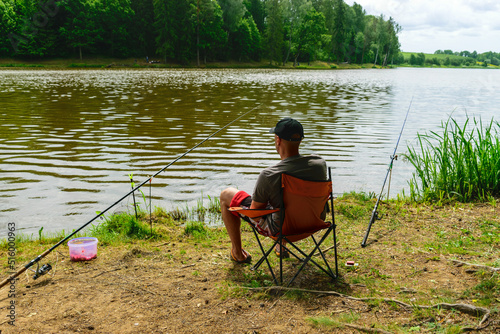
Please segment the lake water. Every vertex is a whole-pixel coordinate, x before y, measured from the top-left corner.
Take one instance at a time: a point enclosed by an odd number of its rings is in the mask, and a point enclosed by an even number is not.
[[[203,70],[0,70],[0,235],[5,235],[7,222],[15,222],[18,230],[36,235],[39,228],[69,231],[80,226],[130,191],[129,173],[133,173],[136,183],[143,181],[208,136],[247,111],[254,110],[177,162],[152,181],[152,205],[168,208],[194,206],[203,197],[216,197],[224,187],[233,186],[251,192],[260,169],[279,161],[269,129],[282,117],[291,116],[303,123],[306,134],[301,153],[322,155],[333,169],[334,191],[337,195],[352,190],[379,193],[409,105],[413,101],[397,153],[404,154],[408,145],[414,145],[417,132],[436,130],[451,115],[459,121],[473,115],[486,120],[500,116],[500,70],[403,68],[386,70],[269,70],[259,69],[239,70],[225,69]],[[391,182],[390,197],[405,190],[412,173],[412,167],[401,159],[395,162]],[[127,197],[116,209],[130,208],[132,199]],[[144,194],[149,196],[149,187],[142,187]]]

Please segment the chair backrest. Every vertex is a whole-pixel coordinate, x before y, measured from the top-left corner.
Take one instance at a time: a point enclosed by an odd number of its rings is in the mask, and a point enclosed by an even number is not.
[[[289,236],[294,235],[293,239],[298,240],[302,239],[322,229],[330,227],[330,223],[325,222],[321,217],[326,204],[332,193],[332,184],[331,180],[325,181],[309,181],[297,178],[287,174],[282,174],[283,208],[285,209],[281,213],[283,221],[282,228],[282,234]]]

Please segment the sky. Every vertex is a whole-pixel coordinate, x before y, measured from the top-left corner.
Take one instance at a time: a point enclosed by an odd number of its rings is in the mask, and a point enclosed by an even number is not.
[[[489,51],[500,52],[500,0],[365,0],[344,0],[347,4],[351,5],[355,2],[361,5],[367,14],[378,16],[382,13],[387,20],[391,15],[403,29],[398,36],[401,44],[401,51],[408,52],[416,52],[433,53],[437,50],[468,51],[481,53]]]

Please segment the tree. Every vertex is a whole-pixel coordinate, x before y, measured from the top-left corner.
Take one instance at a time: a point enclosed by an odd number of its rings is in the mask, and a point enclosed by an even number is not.
[[[423,66],[425,63],[425,58],[426,58],[424,53],[418,53],[417,56],[417,64],[421,66]]]
[[[253,18],[249,17],[247,20],[250,28],[251,40],[251,58],[256,61],[259,61],[261,57],[260,57],[262,46],[262,38],[256,23],[254,22]]]
[[[237,30],[233,35],[234,39],[234,43],[233,48],[235,57],[240,61],[247,60],[260,60],[261,44],[261,37],[258,29],[256,24],[251,16],[246,17],[248,18],[242,18],[239,25]]]
[[[216,50],[221,48],[225,41],[226,36],[223,27],[222,10],[218,3],[210,0],[197,0],[197,63],[200,67],[200,48],[203,52],[204,58],[204,63],[206,64],[208,54],[215,54]]]
[[[11,39],[13,39],[13,33],[16,29],[17,22],[16,18],[16,14],[14,10],[13,4],[8,0],[4,1],[0,0],[0,57],[5,57],[13,54],[13,50],[15,52],[13,43],[11,43]],[[13,40],[13,42],[17,42],[17,40]]]
[[[224,28],[228,34],[235,31],[238,29],[240,22],[244,15],[246,11],[246,7],[243,3],[243,0],[218,0],[219,5],[222,9],[223,13]]]
[[[157,53],[163,57],[165,61],[169,58],[186,64],[193,56],[193,51],[194,31],[196,16],[195,12],[196,8],[192,0],[153,0],[155,11],[155,25],[157,32]]]
[[[267,26],[265,39],[267,48],[266,49],[270,64],[274,61],[281,62],[281,49],[283,42],[283,28],[281,0],[267,0],[267,10],[268,14],[267,21]]]
[[[155,19],[154,23],[156,32],[156,47],[157,45],[156,53],[162,56],[166,62],[167,58],[174,58],[174,53],[175,41],[177,37],[175,30],[175,13],[174,0],[153,0]]]
[[[334,0],[334,7],[333,16],[334,24],[333,22],[332,41],[332,50],[333,54],[335,54],[337,62],[344,62],[345,45],[344,45],[346,30],[346,6],[347,6],[343,0]]]
[[[308,11],[312,8],[311,2],[307,0],[290,0],[284,2],[284,7],[283,9],[285,25],[285,35],[288,43],[285,52],[283,63],[284,66],[288,61],[291,52],[297,54],[297,48],[299,47],[300,41],[299,29],[303,19]],[[294,64],[295,67],[295,61]]]
[[[417,59],[415,55],[413,54],[411,54],[410,57],[410,65],[417,65],[418,63],[417,64]]]
[[[364,33],[360,31],[356,35],[354,41],[354,48],[355,58],[357,63],[363,63],[364,54],[365,46],[365,37]]]
[[[298,30],[298,43],[294,63],[295,65],[301,53],[307,55],[308,63],[313,57],[314,59],[316,53],[320,46],[321,41],[321,37],[326,31],[324,14],[318,12],[312,7],[307,13],[302,22]]]
[[[400,49],[400,45],[399,40],[397,36],[400,31],[401,31],[401,27],[396,23],[391,16],[387,22],[388,36],[388,41],[385,47],[385,52],[386,50],[383,66],[387,66],[387,64],[389,57],[393,63],[393,57],[399,53]]]
[[[65,24],[60,29],[60,33],[65,39],[67,45],[77,50],[80,60],[83,59],[83,50],[90,52],[94,51],[95,44],[98,38],[98,30],[96,24],[96,15],[97,17],[95,2],[88,0],[62,0],[59,4],[67,14]]]
[[[250,14],[258,29],[261,34],[264,33],[265,27],[265,20],[266,16],[265,5],[265,1],[261,0],[244,0],[244,3],[248,13]]]
[[[376,29],[376,48],[375,65],[377,62],[379,54],[384,54],[384,50],[388,42],[389,38],[387,26],[382,14],[377,18]]]
[[[327,44],[325,44],[326,48],[327,59],[332,60],[334,56],[333,43],[332,37],[334,33],[334,22],[335,24],[334,15],[334,0],[317,0],[312,2],[317,11],[323,13],[325,20],[325,26],[327,30],[327,37],[329,40]]]
[[[89,2],[93,2],[97,9],[96,25],[99,30],[98,47],[102,50],[107,50],[108,55],[112,56],[125,57],[131,53],[131,45],[129,37],[129,30],[132,24],[132,20],[134,13],[131,7],[130,0],[89,0]]]
[[[232,35],[236,30],[240,28],[241,20],[245,14],[246,10],[243,0],[218,0],[223,12],[224,29],[226,32],[226,39],[229,46],[233,46],[238,43]],[[229,55],[236,50],[228,49],[227,54]]]
[[[362,63],[365,50],[365,38],[364,34],[366,25],[366,13],[363,9],[361,5],[354,3],[350,9],[352,20],[351,18],[351,22],[350,33],[352,41],[349,46],[350,52],[350,56],[354,56],[354,62],[358,63]]]
[[[149,55],[153,55],[155,52],[155,36],[154,17],[155,19],[153,0],[131,0],[131,8],[134,12],[134,16],[129,31],[130,36],[134,36],[131,40],[132,52],[134,56],[138,56],[145,57]]]
[[[375,57],[376,51],[375,53],[377,43],[376,42],[376,30],[378,22],[377,18],[373,16],[369,15],[370,16],[366,16],[366,21],[364,33],[364,39],[365,37],[363,48],[363,54],[362,58],[361,63],[366,63],[366,62],[370,63],[375,61]],[[369,57],[364,55],[370,53]]]
[[[8,20],[10,28],[14,29],[6,34],[11,43],[16,55],[32,58],[39,58],[50,54],[54,49],[54,43],[57,36],[54,30],[54,25],[50,15],[42,10],[40,4],[35,0],[19,0],[9,4],[14,10],[3,10],[7,15],[1,15]],[[14,13],[14,17],[10,16]],[[8,3],[4,3],[6,6]]]

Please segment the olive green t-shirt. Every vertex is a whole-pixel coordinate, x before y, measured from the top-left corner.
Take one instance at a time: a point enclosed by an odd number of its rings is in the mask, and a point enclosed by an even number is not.
[[[300,155],[296,155],[282,160],[276,165],[268,167],[261,171],[256,184],[252,198],[253,201],[269,204],[272,208],[280,207],[280,195],[281,181],[280,174],[285,173],[305,180],[316,181],[322,181],[327,180],[327,169],[325,160],[319,156],[315,155],[304,156]]]

